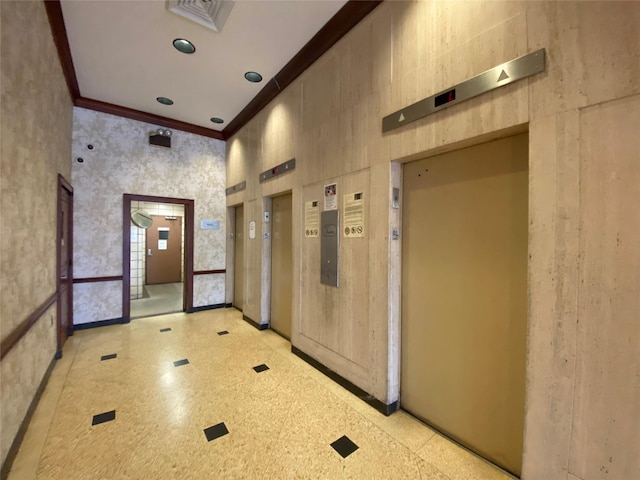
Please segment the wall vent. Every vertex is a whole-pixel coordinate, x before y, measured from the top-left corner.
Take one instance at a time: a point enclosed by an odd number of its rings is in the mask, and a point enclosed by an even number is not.
[[[234,0],[167,0],[166,5],[167,10],[184,17],[199,24],[217,32],[221,31],[234,5]]]

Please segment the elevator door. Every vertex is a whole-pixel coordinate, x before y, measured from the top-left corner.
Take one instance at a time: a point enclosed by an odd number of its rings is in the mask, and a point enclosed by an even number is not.
[[[402,407],[482,456],[518,476],[521,472],[524,412],[527,298],[528,150],[528,135],[524,134],[406,164],[404,170],[402,272],[402,336],[401,399]]]
[[[235,252],[234,275],[234,300],[233,305],[237,308],[241,310],[243,309],[244,299],[244,219],[244,211],[243,206],[237,206],[235,209]]]
[[[272,261],[271,286],[271,328],[287,338],[291,339],[291,313],[292,305],[291,301],[292,291],[292,198],[290,194],[272,198],[272,246],[271,257]]]

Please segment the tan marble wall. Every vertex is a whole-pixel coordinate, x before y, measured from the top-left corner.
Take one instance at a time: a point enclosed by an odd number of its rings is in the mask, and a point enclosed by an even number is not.
[[[84,163],[73,162],[72,175],[75,196],[74,217],[74,276],[78,278],[122,275],[122,206],[124,193],[189,199],[195,200],[194,270],[224,269],[226,244],[224,191],[225,185],[225,142],[179,131],[173,131],[171,150],[148,145],[148,136],[157,126],[76,107],[74,111],[72,158],[83,157]],[[121,282],[109,282],[101,289],[89,287],[85,284],[76,284],[74,288],[74,322],[78,324],[122,317],[122,305]],[[224,303],[224,275],[202,275],[194,279],[194,306]],[[202,220],[220,220],[220,230],[204,230],[199,227]],[[94,145],[92,151],[87,148],[88,144]]]
[[[0,240],[0,279],[0,334],[3,339],[56,291],[55,254],[57,175],[62,174],[67,180],[71,179],[71,146],[72,106],[51,34],[43,2],[24,2],[2,1],[0,5],[0,68],[1,72],[0,127],[0,180],[1,216],[4,226]],[[3,463],[14,438],[56,349],[56,308],[54,304],[1,362],[0,423],[0,450]]]
[[[246,203],[245,221],[256,220],[260,227],[262,198],[290,189],[293,193],[294,252],[293,343],[385,403],[399,398],[399,251],[390,234],[401,218],[390,206],[391,187],[401,182],[398,163],[528,129],[530,134],[529,323],[526,416],[523,479],[565,479],[570,474],[593,479],[640,476],[637,455],[640,410],[638,378],[638,322],[631,321],[630,312],[637,311],[638,255],[627,242],[640,231],[634,207],[638,201],[638,139],[628,131],[637,127],[637,102],[633,96],[640,93],[640,63],[639,59],[640,5],[635,2],[385,2],[310,68],[227,143],[227,187],[246,179],[248,189],[227,197],[227,205]],[[360,285],[327,290],[316,277],[319,249],[303,235],[303,201],[318,194],[320,186],[335,180],[340,188],[353,182],[366,188],[369,228],[366,244],[356,251],[343,252],[341,275],[347,279],[356,270],[368,278]],[[512,84],[382,135],[381,117],[494,66],[540,48],[547,48],[547,69],[542,74]],[[260,310],[263,282],[259,240],[247,246],[247,274],[251,276],[246,302],[254,319],[269,315]],[[258,173],[295,156],[297,170],[278,179],[259,185]],[[608,141],[618,141],[627,147],[607,148]],[[601,372],[597,365],[603,362],[608,366]],[[628,420],[620,426],[619,415]]]

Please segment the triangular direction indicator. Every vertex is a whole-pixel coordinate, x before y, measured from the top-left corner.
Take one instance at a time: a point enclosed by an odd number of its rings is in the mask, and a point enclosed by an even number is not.
[[[510,78],[508,74],[507,74],[505,70],[502,70],[502,71],[497,81],[498,82],[502,81],[506,79]]]
[[[401,122],[405,120],[404,114],[402,113],[401,112],[399,119],[398,117],[398,122]]]

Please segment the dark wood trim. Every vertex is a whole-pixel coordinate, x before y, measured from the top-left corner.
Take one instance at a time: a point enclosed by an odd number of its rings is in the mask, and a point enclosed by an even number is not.
[[[254,327],[259,330],[265,330],[269,328],[269,324],[261,324],[255,321],[249,317],[243,314],[243,320],[244,320]]]
[[[223,133],[219,131],[166,117],[137,110],[83,97],[80,97],[75,100],[74,104],[79,107],[110,114],[160,126],[221,140],[225,140]]]
[[[193,307],[186,312],[188,313],[194,313],[202,311],[224,308],[225,308],[225,304],[223,303],[219,304],[206,305],[204,306]]]
[[[73,189],[70,183],[59,173],[57,179],[56,224],[56,275],[55,279],[56,285],[56,289],[58,294],[56,312],[56,329],[57,347],[56,358],[61,358],[62,354],[62,347],[64,342],[68,336],[72,335],[73,329],[73,229],[74,196]],[[63,191],[66,191],[69,197],[69,209],[67,221],[68,223],[67,254],[69,259],[69,266],[67,274],[66,284],[67,308],[67,332],[62,332],[62,312],[60,295],[64,289],[62,287],[63,281],[60,277],[62,253],[59,239],[62,236],[63,220],[61,212],[62,206]]]
[[[193,275],[199,275],[218,274],[224,274],[226,273],[226,269],[222,269],[218,270],[207,270],[195,271],[194,270]]]
[[[78,330],[82,330],[94,328],[119,324],[123,324],[130,323],[121,317],[118,318],[116,318],[99,321],[90,322],[79,324],[73,326],[74,331]]]
[[[120,275],[121,276],[114,276],[96,277],[78,278],[74,278],[73,281],[74,284],[89,283],[95,283],[115,281],[122,281],[124,276]]]
[[[352,393],[386,416],[390,415],[399,408],[399,403],[396,401],[390,404],[386,404],[377,399],[373,396],[332,370],[299,349],[292,345],[291,349],[292,353],[299,357],[321,372]]]
[[[194,253],[195,203],[193,199],[185,199],[132,194],[125,194],[123,196],[123,242],[122,246],[123,272],[122,280],[123,284],[122,298],[123,312],[123,323],[130,322],[130,285],[131,281],[130,268],[131,221],[130,216],[132,201],[138,201],[159,203],[178,204],[184,205],[185,213],[184,283],[183,306],[183,311],[187,312],[193,308],[193,271]]]
[[[4,358],[11,350],[24,336],[31,328],[44,314],[52,306],[56,303],[58,293],[57,291],[52,294],[32,313],[24,320],[10,333],[0,342],[0,360]]]
[[[4,480],[8,478],[11,468],[16,457],[36,408],[47,385],[56,362],[55,356],[51,361],[43,377],[24,417],[21,424],[2,465],[0,472],[0,478]]]
[[[259,112],[283,90],[288,86],[372,11],[381,4],[383,0],[349,0],[301,50],[279,71],[251,101],[222,131],[225,139],[229,139]]]
[[[74,103],[79,96],[80,98],[80,93],[72,57],[70,50],[69,43],[60,2],[60,0],[46,0],[44,1],[54,42],[56,46],[60,62],[71,98]]]
[[[225,308],[229,308],[233,307],[233,304],[231,303],[225,303],[224,306]]]

